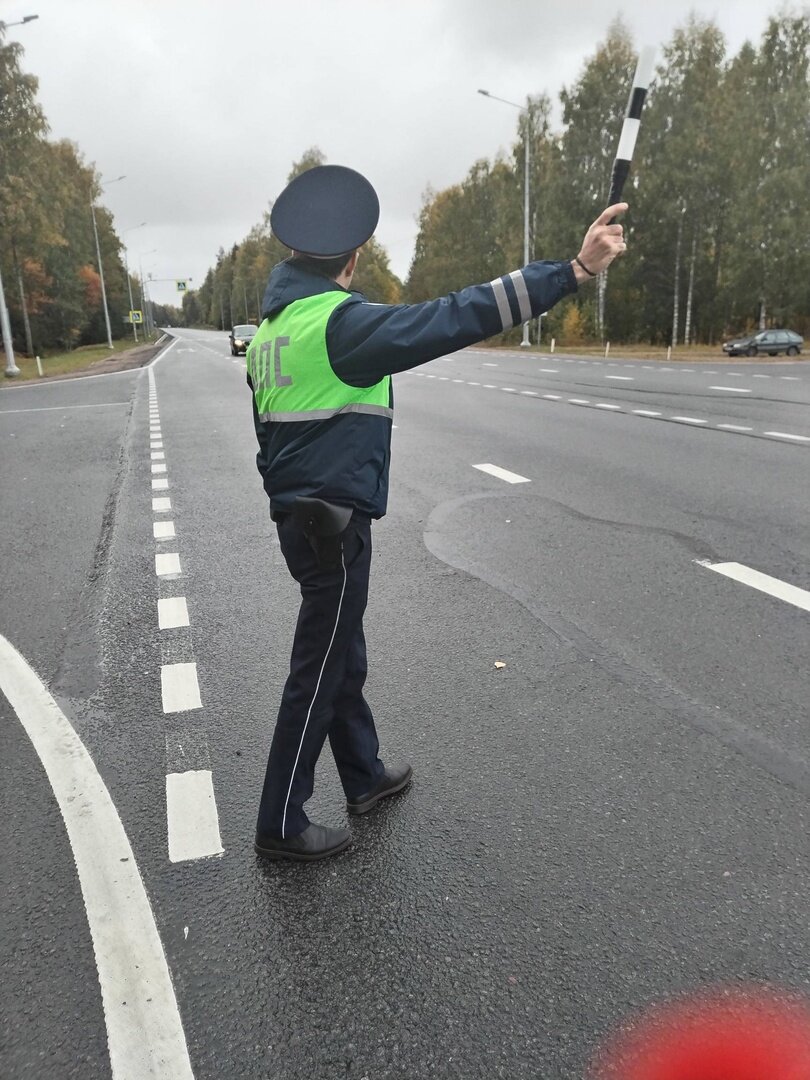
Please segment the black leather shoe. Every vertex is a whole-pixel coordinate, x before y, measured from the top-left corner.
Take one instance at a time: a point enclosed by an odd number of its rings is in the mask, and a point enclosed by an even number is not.
[[[314,861],[328,857],[345,849],[351,841],[351,833],[345,829],[331,828],[311,823],[301,834],[284,840],[257,832],[254,847],[257,854],[269,859],[285,859],[299,861]]]
[[[347,800],[347,809],[349,813],[357,815],[365,813],[370,810],[382,799],[400,792],[412,781],[412,767],[407,764],[396,768],[386,769],[378,782],[370,791],[354,800]]]

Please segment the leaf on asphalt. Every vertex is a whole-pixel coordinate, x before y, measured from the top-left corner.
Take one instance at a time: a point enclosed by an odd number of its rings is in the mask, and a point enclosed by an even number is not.
[[[506,663],[501,661],[496,661],[494,665],[496,669],[501,669],[506,667]]]

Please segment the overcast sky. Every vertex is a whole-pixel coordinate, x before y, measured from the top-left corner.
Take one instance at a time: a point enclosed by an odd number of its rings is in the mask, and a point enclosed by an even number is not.
[[[575,79],[616,15],[622,14],[637,44],[663,44],[692,11],[716,21],[734,52],[745,39],[758,39],[777,0],[603,0],[398,0],[75,0],[0,0],[0,18],[9,23],[35,12],[40,20],[8,32],[26,48],[23,66],[40,79],[40,97],[54,137],[73,139],[107,179],[127,175],[104,192],[104,203],[113,211],[119,233],[146,220],[147,226],[125,234],[132,267],[143,253],[143,268],[158,278],[191,277],[199,283],[221,245],[227,248],[244,237],[283,186],[291,163],[316,144],[331,163],[350,165],[367,175],[381,195],[382,215],[377,234],[397,275],[407,275],[423,191],[429,185],[438,190],[462,179],[474,160],[508,150],[515,136],[517,111],[475,94],[479,87],[521,103],[529,93],[556,93]],[[152,285],[155,300],[178,303],[174,284]]]

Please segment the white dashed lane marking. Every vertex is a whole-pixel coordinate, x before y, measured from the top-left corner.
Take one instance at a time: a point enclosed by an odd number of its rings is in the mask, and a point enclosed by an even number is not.
[[[810,443],[810,437],[794,434],[775,431],[766,431],[762,434],[773,437],[783,439],[793,440],[804,443]]]
[[[752,434],[759,437],[764,436],[786,441],[796,445],[810,444],[810,436],[792,433],[773,431],[757,432],[753,427],[729,423],[712,423],[704,418],[676,415],[666,415],[657,410],[637,409],[628,409],[621,404],[604,402],[593,402],[589,399],[575,398],[564,398],[559,394],[541,393],[530,390],[518,390],[513,387],[499,387],[495,384],[484,384],[470,380],[453,379],[452,382],[487,389],[499,389],[503,392],[526,397],[534,397],[550,401],[565,401],[570,404],[613,412],[618,414],[639,416],[701,427],[711,430],[731,432],[739,434]],[[735,387],[713,386],[709,389],[734,393],[752,393],[749,389]],[[435,375],[415,370],[416,377],[437,379]],[[621,376],[607,376],[607,378],[626,378]]]
[[[171,773],[166,775],[166,790],[169,860],[173,862],[194,860],[223,854],[211,770],[190,770],[182,773]]]
[[[180,576],[181,572],[179,553],[174,552],[172,553],[157,553],[155,556],[155,572],[158,577]]]
[[[705,560],[696,560],[697,564],[779,599],[810,613],[810,592],[736,562],[715,563]]]
[[[493,464],[486,463],[484,464],[474,464],[473,468],[488,474],[512,484],[531,482],[530,479],[515,473],[511,472]]]
[[[174,539],[176,535],[175,526],[174,522],[162,520],[153,522],[153,535],[155,540]]]
[[[168,857],[174,863],[221,855],[223,851],[211,770],[208,766],[208,747],[204,729],[198,732],[194,752],[190,759],[179,735],[166,728],[166,820]],[[174,714],[202,708],[196,663],[192,660],[161,665],[161,695],[164,714]],[[158,629],[173,640],[172,656],[176,658],[175,648],[181,643],[187,657],[193,657],[193,642],[181,632],[191,626],[186,597],[174,595],[157,597]],[[150,369],[150,458],[152,472],[165,471],[163,444],[157,417],[157,395],[154,374]],[[155,554],[156,575],[161,584],[182,577],[179,553],[173,552]],[[164,519],[153,520],[153,535],[156,542],[176,539],[175,521]],[[171,511],[170,497],[152,497],[152,513],[156,514]],[[152,479],[152,489],[168,488],[168,477]],[[183,771],[168,770],[177,761],[183,762]]]
[[[196,662],[184,663],[165,664],[161,666],[161,690],[163,709],[164,713],[176,713],[202,708],[198,680]]]
[[[160,630],[189,626],[189,616],[185,596],[158,598],[158,625]]]

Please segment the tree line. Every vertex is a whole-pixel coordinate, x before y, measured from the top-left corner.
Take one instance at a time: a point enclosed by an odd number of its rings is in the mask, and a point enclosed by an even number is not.
[[[767,326],[787,326],[810,335],[810,12],[771,16],[758,45],[747,42],[731,57],[717,25],[692,16],[663,48],[642,119],[631,179],[626,188],[628,257],[615,263],[594,289],[587,289],[550,312],[546,331],[569,343],[592,339],[669,343],[715,343],[726,334]],[[573,84],[560,92],[562,128],[553,131],[550,99],[545,95],[529,97],[519,121],[517,140],[509,156],[476,161],[460,183],[440,192],[427,192],[421,212],[415,251],[404,293],[408,301],[417,301],[503,274],[522,262],[522,183],[526,139],[530,146],[531,248],[533,258],[569,258],[576,253],[585,228],[606,204],[612,166],[636,60],[632,39],[622,22],[617,20]]]
[[[133,288],[134,307],[139,308],[140,283],[134,277],[128,283],[120,239],[115,232],[111,213],[97,202],[102,192],[100,174],[84,160],[78,146],[67,140],[49,141],[47,120],[37,100],[38,79],[21,69],[22,48],[18,43],[5,41],[5,27],[0,23],[0,268],[16,349],[30,354],[107,340],[91,206],[95,205],[95,218],[113,338],[129,331],[124,321],[130,309],[129,286]]]
[[[594,289],[586,289],[549,312],[542,332],[574,345],[586,339],[664,343],[714,343],[728,332],[784,324],[810,337],[810,11],[785,10],[770,18],[758,43],[747,42],[732,56],[716,24],[692,16],[664,46],[646,106],[626,197],[632,206],[626,222],[629,256],[615,263]],[[504,274],[522,263],[524,153],[530,148],[531,258],[571,258],[586,227],[603,207],[637,54],[630,33],[616,20],[573,84],[559,90],[560,122],[554,123],[551,99],[545,94],[528,95],[510,152],[474,162],[461,182],[441,191],[427,190],[418,219],[414,255],[404,284],[392,273],[385,248],[374,239],[364,247],[354,285],[376,303],[417,302]],[[49,141],[47,121],[36,99],[37,79],[21,70],[21,46],[6,41],[0,26],[0,265],[16,346],[28,352],[104,340],[105,326],[90,204],[94,205],[113,336],[124,334],[130,285],[139,308],[140,281],[128,275],[110,213],[98,203],[102,179],[71,141]],[[155,307],[155,322],[227,327],[260,319],[262,295],[272,267],[290,254],[272,234],[268,210],[242,241],[219,251],[199,288],[183,295],[182,309]],[[319,148],[311,148],[293,166],[288,179],[325,160]]]

